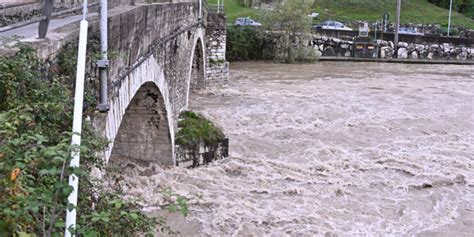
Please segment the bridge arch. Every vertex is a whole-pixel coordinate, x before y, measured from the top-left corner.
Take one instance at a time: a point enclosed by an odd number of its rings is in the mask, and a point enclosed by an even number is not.
[[[153,53],[125,76],[113,85],[115,89],[109,101],[111,109],[106,115],[105,126],[105,135],[111,142],[108,149],[105,153],[105,161],[119,159],[124,161],[154,163],[166,166],[175,166],[175,132],[177,127],[179,112],[188,109],[189,97],[192,90],[199,89],[205,87],[206,63],[204,37],[204,31],[201,27],[195,30],[188,33],[191,37],[188,44],[185,40],[177,45],[181,47],[168,47],[163,50]],[[171,49],[183,49],[182,54],[186,60],[180,62],[185,64],[183,74],[179,74],[180,63],[171,69],[165,60],[166,51]]]
[[[107,114],[105,125],[106,138],[112,142],[105,154],[105,158],[106,162],[117,159],[142,163],[154,163],[167,166],[174,166],[174,126],[169,93],[168,82],[166,81],[163,69],[158,63],[154,56],[151,56],[125,78],[118,88],[110,102],[110,110]]]
[[[191,93],[195,90],[201,89],[205,87],[206,63],[206,55],[205,46],[203,40],[203,34],[201,30],[198,30],[197,36],[194,42],[192,54],[190,62],[190,66],[188,80],[187,84],[186,107],[187,108],[189,104],[189,97]]]
[[[138,90],[130,102],[126,110],[114,141],[114,146],[111,153],[111,159],[124,159],[141,163],[154,163],[172,166],[174,163],[172,159],[173,155],[171,136],[169,126],[168,115],[163,97],[157,85],[153,82],[145,82]]]

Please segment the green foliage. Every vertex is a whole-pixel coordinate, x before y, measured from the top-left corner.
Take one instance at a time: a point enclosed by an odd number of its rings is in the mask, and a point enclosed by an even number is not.
[[[448,28],[446,27],[442,27],[438,30],[438,34],[439,33],[443,35],[447,35],[448,31]],[[459,33],[458,29],[454,28],[451,28],[450,31],[450,35],[459,35]]]
[[[237,17],[247,17],[258,18],[259,14],[259,11],[255,9],[251,8],[248,7],[248,0],[247,2],[247,6],[245,6],[245,2],[240,3],[241,0],[223,0],[224,2],[224,9],[227,19],[228,23],[233,23]],[[209,5],[210,4],[217,4],[217,0],[208,0]]]
[[[168,189],[163,192],[164,196],[168,199],[176,200],[167,205],[167,207],[170,212],[174,212],[179,211],[182,215],[186,217],[189,213],[187,202],[187,199],[175,193]]]
[[[177,126],[181,127],[176,136],[176,143],[181,145],[188,146],[195,146],[203,142],[206,145],[211,145],[215,144],[221,140],[225,138],[225,137],[221,130],[213,125],[210,121],[199,115],[193,112],[186,111],[181,114],[182,119]]]
[[[62,236],[64,232],[64,218],[67,197],[72,190],[67,183],[67,177],[73,173],[79,176],[81,190],[79,198],[78,233],[84,236],[131,236],[150,230],[157,222],[139,212],[139,208],[135,203],[120,201],[118,193],[97,190],[88,172],[93,167],[101,168],[103,164],[99,154],[109,143],[94,133],[89,123],[84,121],[81,150],[81,169],[68,169],[71,151],[70,141],[71,137],[72,86],[64,84],[70,75],[54,74],[49,78],[43,78],[40,69],[44,68],[40,61],[36,58],[34,50],[24,45],[19,45],[20,52],[12,58],[0,57],[0,128],[0,236]],[[64,64],[64,74],[73,70],[69,64]],[[98,200],[90,200],[93,195],[98,196]],[[72,56],[63,62],[73,59]]]
[[[454,0],[452,1],[453,5],[452,6],[454,11],[456,11],[465,15],[472,18],[474,17],[474,1],[470,0]],[[452,0],[428,0],[428,2],[435,4],[446,9],[450,9],[450,1]]]
[[[309,17],[310,11],[313,4],[313,0],[293,0],[291,1],[283,1],[277,4],[274,10],[265,12],[263,17],[264,21],[263,25],[270,30],[284,32],[284,33],[288,39],[283,47],[285,47],[287,52],[287,57],[286,62],[290,63],[294,63],[297,56],[297,50],[294,48],[300,49],[304,46],[302,41],[296,39],[300,38],[311,31],[311,18]]]
[[[276,4],[275,8],[271,11],[263,12],[263,25],[268,28],[272,30],[281,30],[286,32],[290,34],[301,33],[307,33],[311,31],[311,18],[307,15],[310,15],[312,6],[314,1],[312,0],[295,0],[291,1],[284,1],[280,3]]]
[[[390,14],[390,22],[395,22],[396,10],[396,0],[379,0],[375,1],[371,0],[315,0],[313,11],[320,13],[320,20],[357,21],[381,21],[383,14],[386,12]],[[401,24],[414,23],[447,25],[449,11],[430,3],[426,0],[403,0],[401,11]],[[452,24],[455,26],[463,26],[469,28],[474,28],[474,20],[466,17],[459,13],[454,12],[452,18]]]
[[[227,35],[226,56],[229,61],[261,60],[266,58],[263,57],[263,50],[264,36],[260,30],[254,27],[243,27],[236,26],[232,27],[227,27]]]
[[[311,11],[320,13],[319,21],[327,20],[350,21],[380,21],[385,12],[389,13],[391,22],[395,22],[396,0],[315,0]],[[448,19],[448,10],[439,7],[430,3],[426,0],[403,0],[402,5],[401,20],[402,24],[409,23],[436,24],[447,25]],[[474,30],[474,1],[470,0],[462,0],[466,2],[466,5],[457,4],[460,13],[453,12],[452,24],[455,26],[463,26]],[[243,17],[250,16],[258,19],[259,11],[255,9],[245,7],[239,4],[239,0],[224,0],[225,6],[225,11],[228,21],[232,22],[238,17]],[[209,0],[209,2],[215,3],[218,0]],[[439,0],[442,1],[450,1],[448,0]]]
[[[164,220],[160,219],[150,218],[146,216],[140,211],[141,207],[136,203],[122,200],[118,194],[114,193],[104,193],[95,200],[94,201],[94,206],[95,210],[91,212],[90,200],[86,199],[80,199],[79,210],[78,215],[82,217],[78,220],[76,233],[82,236],[133,236],[139,233],[144,233],[149,235],[153,235],[155,231],[154,229],[156,224],[164,225]],[[89,185],[87,188],[92,189],[98,185]]]

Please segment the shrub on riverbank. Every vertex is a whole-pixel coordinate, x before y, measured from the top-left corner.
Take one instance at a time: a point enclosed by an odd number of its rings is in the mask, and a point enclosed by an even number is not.
[[[305,62],[317,60],[316,50],[310,43],[311,38],[309,34],[301,34],[297,35],[291,39],[288,35],[278,31],[272,32],[253,27],[246,27],[232,26],[227,28],[227,43],[226,56],[229,61],[240,61],[263,60],[267,60],[282,63],[288,63],[290,62],[288,54],[292,54],[292,59],[298,62]],[[291,46],[291,50],[287,49]]]
[[[274,10],[266,12],[261,16],[264,27],[242,27],[236,26],[228,28],[227,44],[228,46],[227,51],[229,61],[240,60],[272,60],[277,62],[292,63],[299,61],[313,61],[317,59],[310,35],[311,31],[311,25],[307,18],[310,12],[310,8],[313,3],[313,0],[305,0],[300,2],[289,1],[280,3],[276,5]]]
[[[269,60],[263,55],[264,41],[264,36],[262,32],[258,29],[253,27],[247,27],[229,26],[227,29],[227,43],[226,56],[229,61],[237,61],[260,60]]]
[[[207,119],[202,116],[190,111],[186,111],[181,114],[181,119],[178,125],[180,129],[176,136],[176,143],[180,145],[187,146],[196,146],[202,143],[205,145],[212,145],[216,144],[220,141],[225,138],[224,134],[220,129],[215,126]]]
[[[71,151],[72,93],[73,86],[66,84],[65,75],[52,74],[46,78],[42,73],[44,66],[37,58],[35,52],[29,46],[21,45],[18,55],[9,58],[0,56],[0,208],[0,236],[62,236],[65,228],[65,214],[67,197],[72,190],[68,183],[67,177],[74,173],[80,176],[77,230],[79,236],[131,236],[153,230],[156,224],[160,224],[159,220],[145,216],[137,204],[120,199],[120,193],[103,191],[97,184],[96,180],[87,173],[94,167],[102,168],[103,164],[98,154],[107,146],[108,142],[94,133],[89,122],[84,121],[81,150],[81,169],[68,169]]]

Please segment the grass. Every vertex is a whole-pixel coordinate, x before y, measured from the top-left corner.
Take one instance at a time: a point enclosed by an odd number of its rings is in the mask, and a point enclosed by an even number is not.
[[[180,145],[189,146],[195,146],[203,143],[206,145],[212,145],[217,143],[225,138],[225,137],[221,130],[213,125],[210,121],[200,115],[189,111],[185,111],[180,115],[181,119],[178,125],[180,129],[176,136],[176,143]]]
[[[351,21],[369,21],[371,22],[380,21],[384,13],[387,12],[390,14],[390,21],[394,22],[395,18],[396,4],[396,0],[315,0],[314,12],[320,13],[320,21],[326,20]],[[449,11],[427,2],[426,0],[402,0],[401,23],[410,23],[437,24],[446,27],[448,23],[448,17]],[[239,4],[237,0],[224,0],[225,12],[229,22],[233,22],[238,17],[244,17],[249,16],[258,19],[259,14],[258,10],[244,7]],[[474,20],[457,13],[453,12],[452,21],[452,26],[463,26],[474,30]],[[215,4],[218,0],[208,0],[209,2]]]
[[[236,18],[241,17],[250,17],[256,19],[259,15],[259,11],[255,9],[251,8],[247,8],[242,6],[238,3],[238,0],[224,0],[224,8],[228,23],[229,22],[234,22]],[[217,0],[208,0],[209,5],[210,4],[217,4]]]

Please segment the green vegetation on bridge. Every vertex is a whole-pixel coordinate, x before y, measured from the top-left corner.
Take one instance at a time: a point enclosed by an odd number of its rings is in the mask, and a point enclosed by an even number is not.
[[[381,19],[383,14],[387,11],[391,16],[390,22],[395,21],[396,0],[315,0],[314,11],[320,13],[320,20],[358,21],[358,20],[374,22]],[[426,0],[406,0],[402,2],[401,23],[439,24],[446,27],[448,23],[448,17],[449,11],[430,3]],[[238,17],[243,17],[248,16],[258,18],[259,11],[255,9],[245,7],[239,4],[239,0],[224,0],[226,14],[229,22],[233,22]],[[474,20],[467,17],[459,13],[453,12],[452,20],[453,26],[463,26],[474,29]],[[209,0],[209,3],[217,4],[217,0]]]

